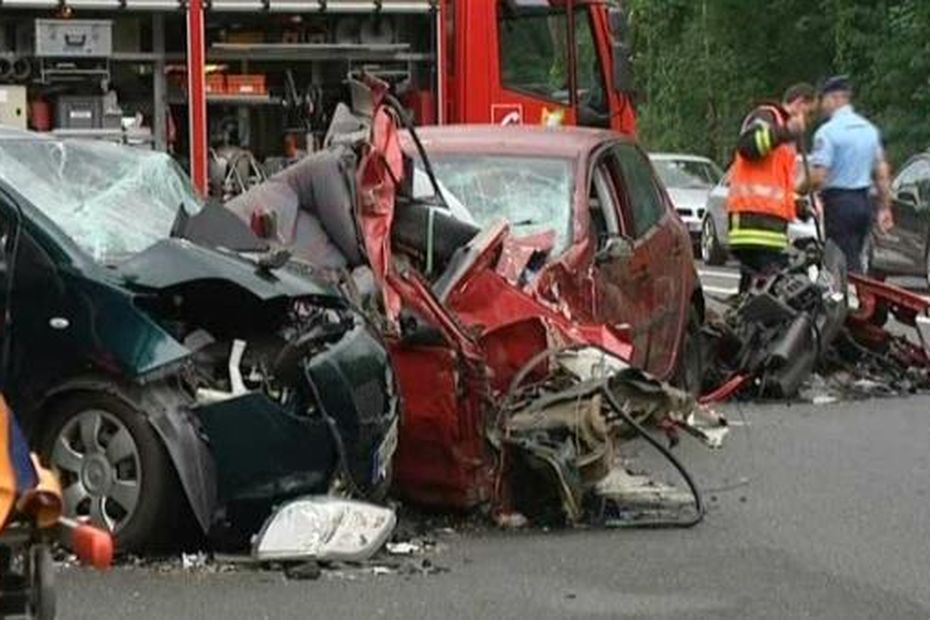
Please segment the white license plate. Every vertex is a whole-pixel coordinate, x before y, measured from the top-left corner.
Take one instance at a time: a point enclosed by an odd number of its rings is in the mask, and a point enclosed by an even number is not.
[[[378,483],[385,477],[398,444],[398,421],[396,418],[392,423],[386,435],[378,449],[375,455],[374,472],[374,483]]]

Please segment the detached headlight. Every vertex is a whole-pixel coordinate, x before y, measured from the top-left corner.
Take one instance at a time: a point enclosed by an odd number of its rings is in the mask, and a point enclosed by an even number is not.
[[[393,510],[358,501],[326,496],[310,496],[290,501],[279,508],[268,518],[260,531],[253,539],[252,556],[258,560],[298,560],[363,561],[371,557],[386,541],[396,525],[396,516]]]

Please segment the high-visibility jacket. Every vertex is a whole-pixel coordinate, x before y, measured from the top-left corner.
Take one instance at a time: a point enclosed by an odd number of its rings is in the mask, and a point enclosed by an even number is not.
[[[769,153],[759,160],[750,160],[737,152],[730,174],[730,183],[727,206],[730,221],[729,236],[730,246],[735,249],[742,247],[760,247],[768,249],[784,249],[787,245],[787,224],[795,218],[795,204],[794,199],[796,150],[792,142],[784,142],[772,148],[772,143],[764,144],[772,139],[772,131],[755,133],[755,139],[760,142],[757,151]],[[777,127],[784,127],[787,121],[787,113],[779,107],[773,105],[760,108],[773,114]],[[744,131],[750,122],[751,117],[744,122]]]

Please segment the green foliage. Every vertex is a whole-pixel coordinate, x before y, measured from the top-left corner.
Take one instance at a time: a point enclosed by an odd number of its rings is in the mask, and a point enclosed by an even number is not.
[[[798,81],[816,82],[833,73],[849,73],[856,87],[856,106],[882,129],[892,161],[900,164],[912,152],[930,147],[930,0],[625,0],[630,9],[639,94],[639,126],[642,140],[652,149],[701,152],[725,164],[729,161],[742,117],[759,101],[778,98],[786,87]]]

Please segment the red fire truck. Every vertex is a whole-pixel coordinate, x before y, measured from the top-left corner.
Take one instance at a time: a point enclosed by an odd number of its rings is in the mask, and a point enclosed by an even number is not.
[[[0,22],[0,69],[28,89],[28,99],[46,103],[33,109],[59,111],[50,129],[112,135],[115,116],[91,111],[92,106],[112,108],[116,92],[123,117],[142,116],[156,148],[172,148],[181,159],[189,153],[191,174],[199,189],[206,186],[208,152],[221,145],[241,147],[261,161],[280,156],[308,133],[321,138],[329,112],[345,98],[345,75],[362,69],[396,81],[399,93],[420,123],[575,124],[611,128],[631,135],[635,128],[626,22],[619,0],[2,0],[4,17]],[[33,126],[48,130],[49,120]]]

